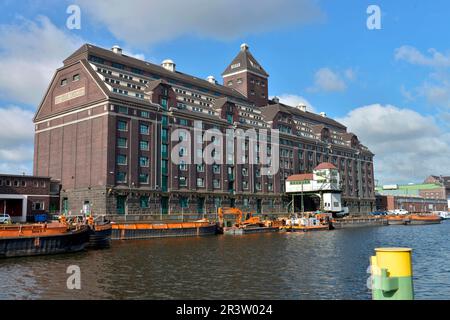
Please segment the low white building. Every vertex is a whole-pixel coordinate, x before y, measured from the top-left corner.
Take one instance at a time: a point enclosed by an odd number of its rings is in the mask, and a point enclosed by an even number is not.
[[[342,210],[341,198],[340,177],[338,170],[332,163],[320,163],[313,171],[313,173],[292,175],[286,181],[286,193],[293,196],[316,196],[320,198],[321,205],[320,209],[326,212],[341,212]]]

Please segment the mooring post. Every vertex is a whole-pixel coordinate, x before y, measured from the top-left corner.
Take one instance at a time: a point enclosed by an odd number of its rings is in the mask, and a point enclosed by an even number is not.
[[[408,248],[375,248],[376,255],[371,257],[372,293],[372,300],[414,300],[412,261],[412,249]]]

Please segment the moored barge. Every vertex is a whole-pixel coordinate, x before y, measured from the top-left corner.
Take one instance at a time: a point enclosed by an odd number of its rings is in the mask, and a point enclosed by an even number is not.
[[[416,225],[435,224],[439,224],[443,221],[442,220],[439,216],[433,215],[411,215],[410,218],[410,224],[412,225]]]
[[[215,235],[217,230],[216,224],[206,221],[196,221],[194,222],[166,223],[112,223],[112,240],[125,240],[146,239],[170,237],[179,237],[202,236]]]
[[[410,223],[411,221],[410,217],[409,216],[397,215],[391,215],[387,217],[388,225],[406,225]]]
[[[0,226],[0,258],[46,255],[77,252],[84,250],[88,244],[89,238],[89,227],[85,225],[80,225],[73,228],[61,223],[50,223],[48,224],[12,225],[4,226]]]
[[[288,232],[300,232],[321,231],[325,231],[333,229],[330,216],[326,214],[319,214],[312,216],[308,216],[304,214],[302,218],[300,218],[296,215],[290,219],[286,220],[286,225],[281,227]]]

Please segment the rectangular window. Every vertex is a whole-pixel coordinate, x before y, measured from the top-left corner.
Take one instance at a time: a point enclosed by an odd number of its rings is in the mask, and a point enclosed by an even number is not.
[[[141,111],[141,117],[146,118],[150,118],[150,116],[149,112],[145,111]]]
[[[188,208],[188,198],[186,197],[180,197],[179,202],[181,208],[184,209]]]
[[[139,158],[140,166],[143,167],[149,167],[149,158],[144,156],[142,156]]]
[[[215,189],[219,189],[220,187],[220,180],[218,179],[214,179],[213,182],[213,186]]]
[[[186,163],[184,162],[186,161],[180,161],[179,168],[181,171],[187,171],[188,167]]]
[[[204,172],[204,164],[198,164],[197,167],[197,172]]]
[[[166,160],[162,160],[161,163],[162,170],[162,174],[168,174],[168,161]]]
[[[126,174],[125,172],[117,172],[116,177],[116,181],[119,183],[126,183],[127,179]]]
[[[144,124],[140,124],[140,133],[144,135],[148,135],[149,133],[149,125]]]
[[[112,66],[112,67],[123,70],[125,67],[123,64],[115,63],[113,61]]]
[[[166,144],[162,144],[161,147],[161,154],[163,158],[168,158],[168,145]]]
[[[147,196],[141,196],[140,199],[140,208],[149,208],[149,197]]]
[[[268,183],[268,191],[273,191],[273,184],[272,183]]]
[[[248,182],[246,181],[242,181],[243,190],[244,189],[248,189]]]
[[[120,148],[127,148],[127,140],[128,139],[119,137],[117,140],[117,146]]]
[[[79,81],[80,79],[80,75],[79,74],[75,74],[73,77],[73,82]]]
[[[168,142],[168,129],[164,128],[161,131],[161,138],[163,142]]]
[[[127,157],[128,156],[124,155],[119,154],[118,156],[117,154],[117,164],[120,165],[127,165]]]
[[[216,174],[220,174],[220,165],[214,164],[213,167],[213,172]]]
[[[188,126],[188,121],[185,119],[179,119],[179,124],[183,126]]]
[[[126,121],[119,120],[117,123],[117,129],[120,131],[126,131],[128,130],[128,126]]]
[[[67,85],[67,79],[62,79],[60,83],[62,87],[63,86]]]
[[[149,149],[149,143],[150,142],[146,141],[141,140],[140,143],[140,150],[144,151],[148,151]]]
[[[161,118],[161,122],[163,126],[167,126],[168,124],[168,117],[166,116],[162,116]]]
[[[40,201],[36,201],[38,202],[33,202],[32,205],[32,210],[40,211],[45,209],[44,202]]]
[[[140,173],[142,174],[139,174],[139,183],[144,184],[148,184],[149,182],[149,175],[144,173]]]
[[[128,107],[122,106],[118,106],[117,108],[117,112],[120,113],[124,114],[128,114]]]
[[[167,104],[168,106],[167,99],[165,98],[161,98],[161,107],[162,105],[163,109],[167,109]]]
[[[183,187],[187,186],[187,178],[185,177],[179,177],[179,185]]]
[[[204,187],[204,179],[202,178],[197,178],[197,187]]]

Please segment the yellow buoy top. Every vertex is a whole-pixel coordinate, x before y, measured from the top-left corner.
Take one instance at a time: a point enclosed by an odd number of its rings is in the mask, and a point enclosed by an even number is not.
[[[378,252],[408,252],[412,251],[412,248],[407,248],[394,247],[390,248],[375,248],[375,251]]]

